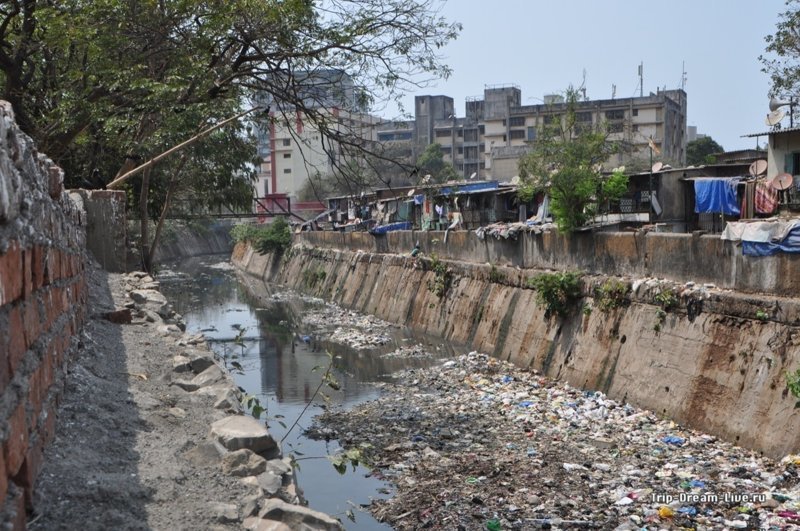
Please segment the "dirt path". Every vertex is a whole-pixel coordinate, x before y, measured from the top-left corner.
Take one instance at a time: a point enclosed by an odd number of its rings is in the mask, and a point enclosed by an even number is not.
[[[167,530],[240,529],[241,506],[252,491],[239,479],[219,472],[219,456],[207,442],[210,424],[225,414],[213,408],[215,396],[188,392],[170,384],[173,356],[188,349],[176,343],[181,334],[167,331],[164,324],[134,318],[133,324],[115,324],[101,317],[104,313],[121,308],[126,302],[126,284],[131,278],[95,270],[90,272],[90,320],[81,336],[82,348],[72,366],[60,406],[56,439],[46,452],[43,470],[38,483],[34,515],[29,521],[29,529],[162,529]]]

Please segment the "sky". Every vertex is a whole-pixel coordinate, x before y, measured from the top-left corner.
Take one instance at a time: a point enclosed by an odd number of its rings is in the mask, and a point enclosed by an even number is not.
[[[785,10],[784,0],[672,0],[668,2],[621,0],[448,0],[441,12],[446,19],[463,23],[463,29],[458,39],[443,49],[443,61],[454,69],[452,77],[401,98],[405,109],[413,113],[414,95],[443,94],[454,98],[457,117],[463,117],[466,97],[482,96],[485,85],[515,84],[521,89],[523,106],[541,103],[542,95],[563,92],[569,85],[580,86],[584,76],[588,99],[606,99],[611,97],[613,84],[618,98],[639,96],[638,65],[643,62],[644,95],[659,88],[675,89],[681,86],[682,68],[685,68],[688,109],[687,125],[697,126],[698,133],[709,135],[728,151],[755,147],[755,138],[740,138],[744,134],[767,131],[764,120],[768,111],[770,82],[758,59],[766,45],[764,37],[774,32],[780,13]],[[390,106],[381,113],[384,117],[397,117],[397,110]]]

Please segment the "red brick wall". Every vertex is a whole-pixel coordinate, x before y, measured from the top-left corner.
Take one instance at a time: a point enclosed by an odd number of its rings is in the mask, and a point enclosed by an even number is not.
[[[63,174],[50,160],[35,151],[30,140],[19,131],[8,108],[0,102],[0,150],[5,150],[9,157],[0,157],[0,186],[9,192],[7,202],[0,201],[0,527],[9,526],[13,529],[24,529],[28,510],[32,507],[33,489],[42,464],[44,448],[55,436],[56,413],[68,361],[77,343],[77,334],[87,315],[87,285],[85,273],[85,214],[62,188]]]

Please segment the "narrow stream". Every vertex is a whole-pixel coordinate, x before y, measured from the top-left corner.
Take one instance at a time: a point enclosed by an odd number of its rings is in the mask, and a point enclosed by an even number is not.
[[[309,439],[302,433],[326,404],[325,393],[329,404],[348,407],[377,397],[376,382],[387,381],[392,373],[404,368],[429,366],[438,357],[451,356],[455,351],[438,340],[414,335],[399,327],[389,327],[375,332],[386,344],[358,350],[328,340],[332,331],[363,333],[363,329],[338,325],[336,315],[353,318],[353,314],[296,293],[237,276],[225,255],[187,259],[163,270],[158,277],[162,290],[187,323],[187,332],[203,332],[212,347],[231,370],[238,385],[250,395],[256,395],[267,412],[262,416],[276,440],[283,439],[284,455],[293,454],[299,465],[298,482],[310,507],[340,518],[348,531],[390,529],[361,508],[373,499],[391,496],[390,485],[372,476],[369,469],[359,465],[354,471],[349,465],[345,474],[339,474],[327,457],[340,449],[337,443]],[[386,353],[422,344],[432,357],[385,357]],[[333,376],[340,386],[338,391],[325,386],[315,395],[323,374],[331,362],[333,356]],[[299,416],[298,425],[286,436],[288,430]],[[302,410],[313,400],[304,415]],[[308,315],[318,316],[309,322]]]

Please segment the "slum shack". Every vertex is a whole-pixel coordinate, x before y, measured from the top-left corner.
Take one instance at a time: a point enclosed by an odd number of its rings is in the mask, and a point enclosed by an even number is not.
[[[414,207],[415,225],[424,230],[445,230],[455,222],[463,229],[474,229],[487,224],[499,221],[516,221],[518,214],[516,203],[516,187],[499,183],[498,181],[480,181],[476,182],[452,183],[426,189],[425,193],[415,196]]]
[[[377,222],[373,215],[373,207],[376,201],[376,194],[373,192],[356,195],[342,196],[329,198],[326,200],[328,207],[328,222],[331,227],[322,227],[345,232],[350,232],[358,230],[366,230],[375,225]]]

